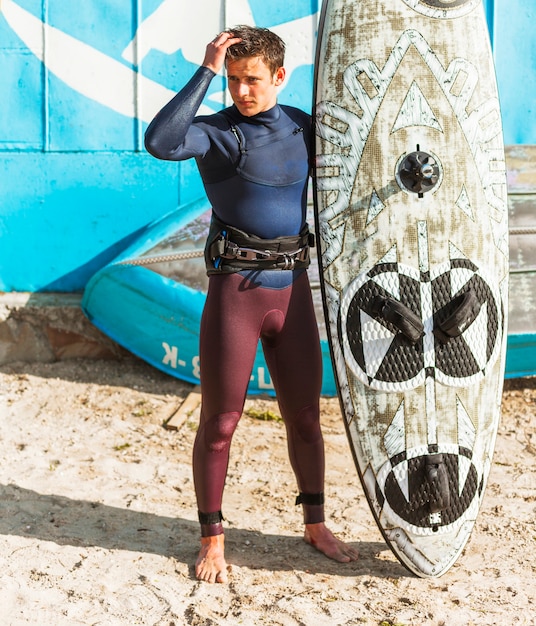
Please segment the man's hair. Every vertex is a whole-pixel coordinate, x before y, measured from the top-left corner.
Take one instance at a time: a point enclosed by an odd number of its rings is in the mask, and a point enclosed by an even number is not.
[[[226,54],[226,61],[252,57],[260,57],[274,75],[284,64],[285,48],[285,42],[277,35],[271,31],[265,28],[242,25],[238,25],[227,30],[234,35],[233,36],[241,38],[242,41],[229,47]]]

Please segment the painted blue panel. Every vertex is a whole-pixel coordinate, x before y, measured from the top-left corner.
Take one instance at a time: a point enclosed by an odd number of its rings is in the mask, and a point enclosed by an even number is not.
[[[135,0],[128,6],[127,2],[116,3],[87,0],[77,5],[75,12],[65,11],[65,5],[50,1],[48,12],[48,25],[70,36],[50,40],[55,47],[55,53],[69,65],[69,72],[84,73],[89,87],[92,71],[91,64],[94,63],[93,73],[100,74],[100,84],[95,83],[95,89],[112,91],[117,88],[109,78],[107,67],[111,75],[114,70],[112,66],[124,65],[124,75],[128,76],[132,64],[122,58],[122,52],[135,35],[136,23]],[[137,119],[117,112],[93,99],[90,89],[82,94],[73,89],[60,78],[50,73],[48,99],[50,126],[50,150],[136,150],[140,148]],[[131,90],[130,98],[134,103],[136,87],[136,72],[130,72],[130,78],[126,80],[126,86]],[[77,47],[73,46],[70,38],[77,40]]]
[[[119,2],[102,2],[102,0],[87,0],[71,4],[72,10],[67,9],[64,2],[53,1],[49,0],[47,22],[52,26],[112,58],[121,59],[121,53],[134,36],[136,27],[136,0],[123,0]],[[76,62],[75,58],[70,62]]]
[[[0,49],[11,50],[22,50],[29,53],[28,47],[23,43],[3,17],[1,10],[1,2],[0,4]],[[39,15],[40,9],[41,1],[39,0],[33,3],[39,8],[37,12]]]
[[[536,16],[536,3],[532,0],[494,0],[494,52],[502,111],[505,144],[536,144],[536,30],[535,26]]]
[[[133,151],[141,148],[141,142],[138,137],[137,128],[137,120],[112,110],[108,107],[82,95],[71,89],[62,81],[54,76],[49,77],[49,99],[48,108],[49,130],[49,149],[53,151],[110,151],[114,150]]]
[[[292,78],[292,82],[282,89],[279,96],[279,102],[298,107],[309,113],[312,111],[312,97],[311,97],[313,77],[313,66],[299,66],[293,73]]]
[[[256,24],[260,26],[272,26],[305,17],[318,11],[322,0],[306,0],[302,2],[291,2],[288,0],[271,0],[268,2],[265,0],[251,0],[250,5]]]
[[[42,150],[44,133],[42,111],[43,87],[43,66],[16,35],[3,18],[0,10],[0,84],[3,88],[4,95],[0,108],[0,150]],[[31,4],[40,11],[40,1],[34,0]]]
[[[195,63],[188,61],[180,51],[170,54],[166,54],[152,48],[143,59],[141,66],[143,74],[151,79],[173,91],[179,91],[193,75],[202,61],[202,57]],[[225,80],[223,76],[214,78],[209,88],[205,102],[212,110],[216,111],[221,108],[221,103],[210,99],[216,94],[224,90],[226,86]]]
[[[79,153],[26,154],[0,155],[0,197],[2,201],[0,216],[0,291],[80,291],[94,272],[112,259],[136,238],[147,223],[176,208],[178,203],[178,168],[176,163],[159,162],[146,154],[132,154],[112,153],[96,155]]]
[[[518,378],[532,376],[536,375],[536,334],[523,334],[521,335],[508,335],[505,378]]]
[[[0,150],[41,150],[43,146],[44,129],[43,124],[43,107],[42,100],[43,68],[27,50],[5,50],[0,50],[0,64],[2,75],[2,80],[15,87],[8,92],[9,97],[3,99],[1,106],[0,125]]]

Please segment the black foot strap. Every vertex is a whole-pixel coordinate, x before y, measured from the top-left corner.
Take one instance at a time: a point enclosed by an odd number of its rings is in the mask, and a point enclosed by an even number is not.
[[[409,308],[400,302],[392,298],[377,295],[371,303],[370,312],[375,319],[381,318],[396,327],[411,343],[415,344],[424,335],[424,325],[420,317]]]
[[[426,475],[426,479],[428,483],[430,496],[429,503],[430,513],[438,513],[448,508],[450,504],[450,493],[447,468],[442,454],[435,454],[427,457],[425,467]]]
[[[477,298],[473,290],[469,290],[453,299],[443,310],[448,312],[446,317],[441,321],[436,321],[435,327],[433,332],[436,337],[442,344],[446,344],[453,338],[459,337],[476,319],[480,311],[482,304]]]
[[[296,497],[295,505],[302,504],[312,506],[320,506],[324,504],[324,494],[323,492],[315,494],[308,494],[299,492],[301,493]]]

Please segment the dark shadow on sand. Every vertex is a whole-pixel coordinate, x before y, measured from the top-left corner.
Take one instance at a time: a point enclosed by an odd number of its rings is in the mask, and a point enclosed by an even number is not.
[[[51,378],[87,384],[128,387],[134,385],[138,391],[146,393],[174,393],[178,395],[186,395],[195,385],[183,381],[155,368],[134,355],[127,354],[123,357],[115,359],[91,359],[87,358],[73,359],[51,362],[26,362],[18,361],[7,364],[0,365],[0,374],[21,376],[32,375],[45,379]]]
[[[197,555],[199,531],[197,522],[179,518],[166,517],[57,495],[42,494],[12,484],[0,486],[0,534],[4,536],[17,536],[85,548],[98,547],[110,550],[123,550],[155,554],[173,558],[191,566]],[[303,570],[310,573],[345,576],[368,576],[399,578],[413,576],[404,567],[396,562],[380,559],[379,554],[389,548],[382,542],[365,542],[354,544],[360,554],[359,561],[347,564],[340,564],[326,558],[304,542],[301,536],[291,537],[235,528],[226,528],[226,555],[229,562],[239,567],[277,571]]]

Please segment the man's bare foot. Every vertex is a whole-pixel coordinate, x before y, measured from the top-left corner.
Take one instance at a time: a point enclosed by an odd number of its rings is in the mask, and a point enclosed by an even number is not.
[[[220,534],[215,536],[201,537],[201,548],[195,566],[195,574],[197,579],[203,581],[213,583],[228,583],[227,572],[227,565],[224,556],[224,535]]]
[[[359,556],[357,550],[335,537],[324,523],[305,524],[304,540],[328,557],[339,562],[343,563],[357,560]]]

